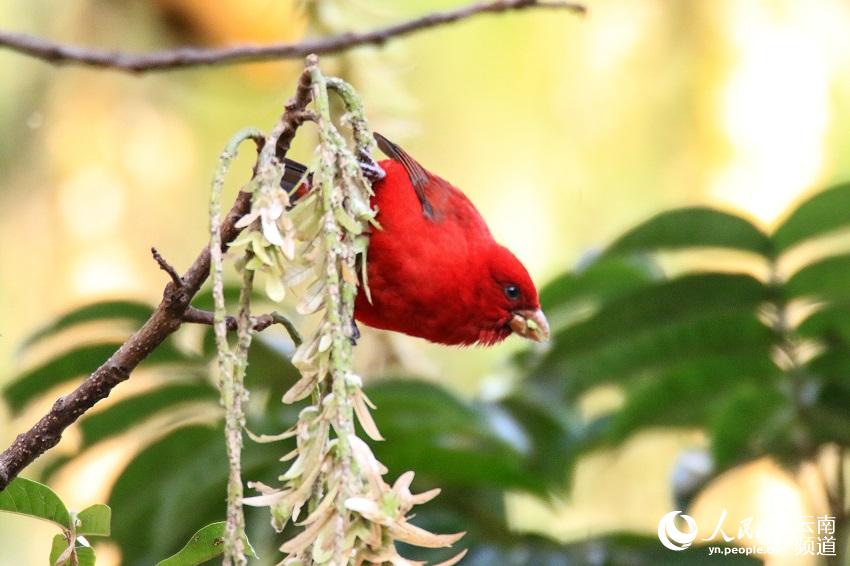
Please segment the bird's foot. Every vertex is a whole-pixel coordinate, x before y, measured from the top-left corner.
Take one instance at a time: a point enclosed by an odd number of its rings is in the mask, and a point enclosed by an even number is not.
[[[382,168],[378,164],[371,155],[361,151],[359,158],[360,167],[363,174],[370,182],[375,183],[385,178],[386,174]]]
[[[359,329],[355,320],[352,320],[350,331],[349,339],[354,347],[357,345],[357,340],[359,340],[361,336]]]

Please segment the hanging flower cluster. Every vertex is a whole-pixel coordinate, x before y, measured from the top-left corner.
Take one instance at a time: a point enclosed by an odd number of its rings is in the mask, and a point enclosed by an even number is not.
[[[463,535],[434,535],[409,523],[410,509],[437,496],[439,489],[415,495],[409,490],[414,474],[407,471],[391,486],[382,479],[387,472],[355,430],[355,418],[370,439],[383,440],[369,411],[375,408],[362,390],[362,379],[352,372],[352,348],[355,337],[354,303],[360,283],[368,294],[366,275],[367,229],[379,229],[370,203],[371,183],[363,176],[360,161],[371,155],[373,142],[358,97],[347,83],[338,79],[325,79],[314,60],[308,60],[319,139],[316,164],[310,180],[310,193],[293,203],[280,185],[284,169],[274,156],[274,131],[262,150],[255,177],[252,211],[239,222],[246,230],[230,247],[243,255],[242,271],[264,274],[266,292],[273,301],[282,300],[288,287],[309,283],[296,309],[302,314],[322,313],[315,335],[297,348],[292,360],[302,376],[282,398],[286,404],[311,398],[294,427],[273,439],[295,437],[297,447],[282,460],[292,462],[282,475],[280,488],[249,482],[261,495],[242,500],[247,505],[270,507],[273,527],[279,531],[292,522],[302,528],[299,534],[282,544],[283,566],[399,565],[417,564],[400,557],[394,544],[399,541],[425,547],[449,547]],[[352,128],[355,146],[352,150],[331,120],[327,90],[336,91],[348,110],[342,121]],[[454,564],[462,558],[462,553],[442,566]]]

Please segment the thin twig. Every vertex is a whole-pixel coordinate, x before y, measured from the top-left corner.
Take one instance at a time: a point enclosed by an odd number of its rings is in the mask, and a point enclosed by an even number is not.
[[[287,330],[297,347],[301,338],[291,321],[282,315],[276,312],[272,312],[253,317],[253,322],[252,329],[256,332],[260,332],[275,324],[281,324]],[[199,309],[193,306],[189,306],[185,312],[182,319],[184,323],[192,323],[212,326],[214,323],[214,312]],[[228,331],[237,331],[237,318],[232,316],[226,316],[225,321],[226,327]]]
[[[180,276],[172,265],[166,261],[155,247],[151,247],[151,252],[154,259],[162,270],[166,272],[177,287],[183,287],[183,282]]]
[[[115,386],[129,378],[130,374],[139,364],[180,327],[192,299],[209,276],[210,270],[210,248],[205,246],[187,271],[166,285],[161,302],[141,328],[124,342],[120,348],[73,391],[55,402],[50,410],[28,431],[18,435],[14,442],[0,454],[0,492],[4,489],[20,472],[47,450],[58,444],[65,429],[99,401],[107,397]],[[284,127],[276,145],[278,159],[285,157],[297,128],[292,122],[298,118],[292,118],[310,102],[309,77],[299,82],[295,96],[287,105],[287,110],[281,118]],[[251,192],[239,191],[233,206],[221,223],[220,235],[223,247],[232,241],[240,231],[234,224],[251,209]],[[157,259],[161,266],[168,263]]]
[[[456,9],[433,13],[407,21],[367,32],[349,32],[330,37],[309,39],[295,43],[282,43],[263,46],[245,45],[207,49],[186,47],[143,54],[98,50],[63,44],[21,33],[0,31],[0,47],[56,65],[68,64],[117,70],[132,73],[175,70],[201,66],[222,65],[299,58],[312,54],[334,54],[365,45],[382,45],[390,39],[465,19],[482,13],[496,13],[541,8],[565,10],[584,15],[586,9],[582,4],[560,1],[524,0],[497,0],[478,3]]]
[[[286,330],[294,344],[297,347],[303,343],[303,339],[300,333],[292,322],[286,317],[276,312],[272,312],[270,315],[274,323],[281,324]]]

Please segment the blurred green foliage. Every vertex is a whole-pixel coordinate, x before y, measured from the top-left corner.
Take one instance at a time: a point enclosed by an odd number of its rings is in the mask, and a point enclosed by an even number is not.
[[[601,564],[659,564],[657,543],[619,535],[566,546],[511,531],[502,501],[505,491],[526,491],[543,497],[564,487],[580,454],[617,444],[650,427],[685,427],[702,429],[710,438],[713,469],[701,485],[732,467],[766,455],[791,468],[814,458],[824,444],[850,445],[850,392],[846,377],[850,371],[847,274],[850,258],[839,249],[809,255],[788,275],[780,266],[800,246],[850,226],[850,184],[823,191],[802,204],[773,233],[767,234],[746,219],[713,209],[691,208],[662,213],[627,232],[581,269],[558,277],[541,291],[543,306],[552,318],[555,333],[549,348],[530,347],[513,356],[517,387],[496,401],[467,401],[432,383],[405,376],[378,380],[367,391],[379,408],[374,417],[388,441],[374,444],[377,457],[395,473],[415,469],[420,490],[440,486],[445,492],[417,517],[424,527],[443,532],[466,530],[471,564],[491,564],[487,556],[497,555],[512,564],[573,564],[588,553],[599,553]],[[126,564],[148,564],[179,549],[198,527],[221,517],[226,470],[219,419],[203,424],[193,421],[163,425],[120,473],[107,502],[115,511],[113,538],[119,542]],[[209,380],[210,330],[201,335],[177,337],[144,364],[163,376],[152,386],[80,419],[81,453],[114,436],[129,434],[152,418],[190,404],[216,406],[217,391]],[[293,345],[264,334],[251,353],[247,383],[251,393],[248,427],[258,433],[272,433],[291,426],[300,408],[280,405],[279,397],[297,377],[288,359]],[[35,369],[24,372],[2,391],[12,411],[20,411],[55,385],[93,370],[113,344],[76,345]],[[111,301],[81,307],[34,334],[25,345],[30,348],[55,332],[72,332],[77,324],[136,324],[145,309],[132,303]],[[744,251],[747,257],[711,271],[695,271],[666,276],[653,256],[667,249],[699,257],[705,247]],[[278,456],[289,448],[248,442],[244,456],[245,478],[275,484]],[[622,404],[589,419],[577,407],[584,394],[609,383],[623,390]],[[254,541],[261,556],[271,560],[275,553],[267,536]],[[71,460],[59,457],[45,472],[46,480]],[[248,517],[256,532],[264,518],[256,510]],[[675,494],[689,500],[695,493]]]

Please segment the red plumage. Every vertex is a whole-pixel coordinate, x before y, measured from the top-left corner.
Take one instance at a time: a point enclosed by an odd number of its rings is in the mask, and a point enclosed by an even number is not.
[[[382,229],[373,229],[370,238],[367,267],[371,303],[362,289],[356,300],[355,319],[367,325],[423,338],[433,342],[452,345],[495,344],[515,332],[536,340],[548,339],[548,326],[540,308],[537,291],[525,267],[511,252],[496,242],[480,213],[462,192],[443,179],[428,172],[396,145],[376,135],[382,150],[393,158],[379,163],[386,176],[375,184],[372,202]]]
[[[462,192],[443,179],[429,172],[399,146],[376,133],[379,148],[391,158],[376,164],[364,164],[364,173],[382,178],[374,182],[373,203],[381,229],[371,230],[367,259],[368,284],[371,300],[361,288],[356,299],[355,318],[366,325],[423,338],[433,342],[451,345],[494,344],[514,333],[538,341],[549,339],[548,323],[540,308],[537,291],[525,267],[510,251],[496,242],[480,213]],[[299,185],[306,170],[303,165],[288,160],[283,185],[295,200],[309,190],[309,181]]]

